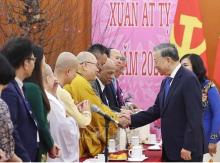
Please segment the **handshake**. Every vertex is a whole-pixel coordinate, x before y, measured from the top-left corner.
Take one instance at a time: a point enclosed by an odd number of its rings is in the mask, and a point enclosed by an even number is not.
[[[127,128],[130,124],[131,126],[131,114],[134,113],[130,110],[122,109],[119,115],[118,114],[119,119],[119,123],[120,127],[125,128]]]

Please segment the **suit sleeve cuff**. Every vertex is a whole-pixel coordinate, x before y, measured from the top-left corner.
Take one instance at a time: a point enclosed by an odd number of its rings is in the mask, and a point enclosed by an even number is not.
[[[209,141],[209,143],[216,144],[219,140],[220,136],[219,138],[219,134],[215,133],[211,133]]]

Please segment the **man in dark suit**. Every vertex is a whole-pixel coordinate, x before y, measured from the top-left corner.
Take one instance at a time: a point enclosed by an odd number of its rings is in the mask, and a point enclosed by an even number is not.
[[[182,67],[179,62],[179,58],[177,50],[174,45],[170,44],[160,44],[154,48],[154,57],[155,67],[157,68],[161,75],[165,75],[168,77],[162,81],[161,87],[156,99],[155,104],[146,111],[142,111],[136,114],[131,115],[125,114],[120,118],[120,123],[125,126],[128,124],[132,127],[139,127],[145,125],[154,121],[161,117],[161,126],[163,145],[163,152],[162,156],[164,161],[202,161],[204,149],[203,127],[202,124],[202,105],[200,84],[194,74]]]
[[[116,94],[112,81],[114,77],[116,68],[114,63],[115,62],[108,58],[105,64],[103,65],[102,69],[98,75],[98,79],[96,80],[98,88],[97,92],[98,91],[100,95],[100,97],[103,103],[110,107],[111,109],[115,111],[120,112],[120,108],[116,97]]]
[[[122,55],[120,51],[116,49],[110,49],[110,57],[115,63],[116,68],[115,75],[115,76],[112,81],[112,85],[114,89],[114,91],[118,105],[119,105],[119,109],[120,108],[123,106],[125,106],[125,101],[124,99],[122,90],[120,86],[119,85],[118,78],[123,74],[126,67],[126,58]]]
[[[14,126],[13,134],[15,142],[15,152],[24,162],[36,161],[38,149],[37,136],[38,135],[36,122],[32,114],[31,108],[29,104],[24,95],[23,86],[23,80],[31,75],[35,64],[35,58],[32,51],[32,44],[30,40],[23,38],[13,38],[8,41],[1,51],[2,53],[8,60],[15,69],[16,75],[15,80],[12,81],[2,93],[1,98],[6,102],[9,107],[10,112],[12,121]]]
[[[117,98],[117,94],[115,93],[117,93],[114,86],[113,82],[112,82],[109,84],[105,85],[105,88],[106,96],[109,102],[109,107],[113,110],[117,112],[120,112],[121,110],[121,106]]]

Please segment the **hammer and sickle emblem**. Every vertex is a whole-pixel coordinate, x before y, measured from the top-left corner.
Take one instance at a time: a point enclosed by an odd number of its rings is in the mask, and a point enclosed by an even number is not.
[[[175,39],[174,32],[174,28],[173,26],[171,30],[170,41],[171,43],[175,44],[179,52],[180,57],[188,53],[202,54],[206,49],[206,43],[204,39],[201,44],[196,47],[192,49],[190,49],[191,41],[192,41],[193,29],[196,28],[202,28],[202,24],[199,20],[198,18],[190,16],[185,15],[181,15],[180,20],[180,24],[185,26],[184,32],[183,34],[182,45],[180,46],[177,44]]]

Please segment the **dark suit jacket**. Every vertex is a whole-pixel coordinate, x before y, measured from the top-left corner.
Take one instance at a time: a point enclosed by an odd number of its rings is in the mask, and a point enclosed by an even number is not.
[[[120,112],[120,107],[118,101],[117,101],[115,92],[114,87],[112,81],[110,84],[106,85],[105,86],[104,93],[101,89],[101,87],[98,80],[96,78],[95,82],[93,82],[92,86],[100,97],[103,103],[111,108],[111,110],[113,110],[119,112]]]
[[[15,80],[10,83],[9,84],[6,89],[3,90],[2,95],[2,99],[6,102],[9,107],[10,112],[12,121],[14,126],[14,130],[13,134],[15,142],[15,153],[24,161],[36,161],[38,147],[37,144],[37,126],[31,111],[31,108],[29,104],[24,98],[21,91],[20,90],[16,81]]]
[[[113,84],[111,81],[111,83],[105,86],[106,94],[107,100],[108,98],[109,106],[110,108],[115,111],[120,112],[120,106],[118,101],[117,101],[115,89]]]
[[[100,97],[102,102],[106,105],[109,106],[106,95],[107,94],[103,93],[102,89],[101,91],[101,87],[99,81],[96,79],[93,84],[93,86],[92,86],[94,91],[97,92],[98,96]]]
[[[168,93],[166,102],[163,104],[164,98],[164,88],[165,80],[162,81],[161,87],[156,99],[155,104],[146,111],[140,112],[131,116],[131,126],[136,127],[142,126],[152,122],[157,119],[161,117],[161,128],[163,144],[163,149],[165,150],[167,157],[171,160],[180,160],[180,153],[182,148],[192,151],[192,157],[202,156],[205,150],[204,145],[204,141],[202,121],[202,107],[201,92],[200,85],[195,75],[191,72],[182,67],[178,71],[173,80],[170,89]]]

